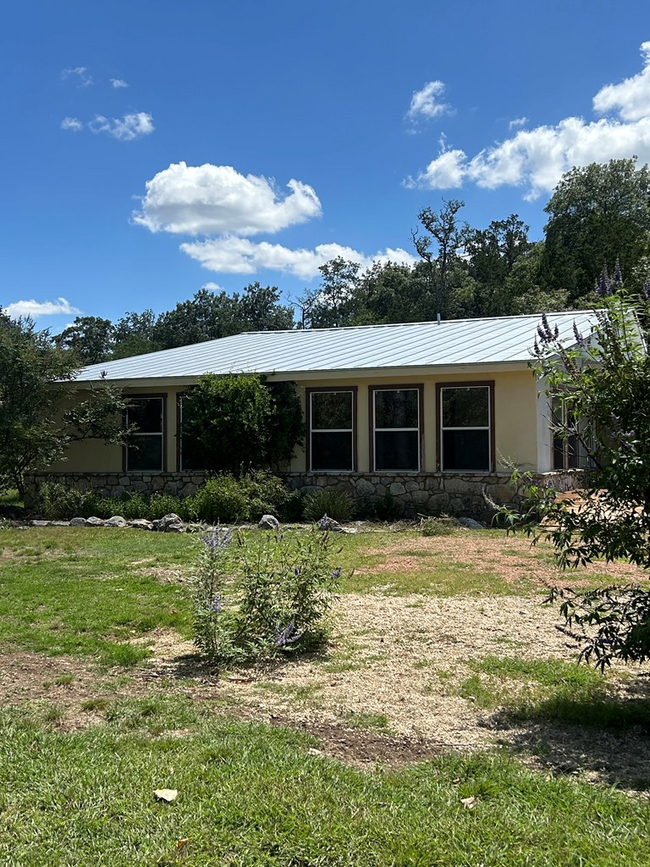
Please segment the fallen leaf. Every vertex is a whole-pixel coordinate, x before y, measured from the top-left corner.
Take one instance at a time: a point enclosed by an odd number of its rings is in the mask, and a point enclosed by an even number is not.
[[[153,792],[157,800],[168,802],[172,802],[177,799],[178,794],[178,790],[166,789],[158,789]]]

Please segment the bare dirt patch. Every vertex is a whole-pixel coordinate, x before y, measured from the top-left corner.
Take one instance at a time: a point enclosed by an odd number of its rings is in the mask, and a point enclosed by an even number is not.
[[[515,583],[524,578],[543,586],[561,585],[575,587],[583,586],[595,577],[605,574],[612,583],[623,583],[638,580],[644,574],[636,567],[625,562],[609,563],[594,563],[580,569],[563,572],[552,562],[552,548],[545,542],[533,548],[528,538],[517,536],[508,538],[506,547],[502,536],[489,536],[469,530],[461,538],[456,534],[447,536],[421,537],[415,542],[411,539],[397,538],[394,543],[378,548],[366,548],[364,554],[382,557],[382,562],[374,566],[358,568],[354,571],[360,574],[396,574],[413,571],[424,566],[427,556],[440,559],[493,574],[509,583]],[[412,552],[416,544],[418,552],[416,556]]]

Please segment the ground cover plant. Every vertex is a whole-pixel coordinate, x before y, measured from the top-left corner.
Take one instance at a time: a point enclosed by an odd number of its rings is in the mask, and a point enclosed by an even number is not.
[[[50,528],[0,529],[0,862],[10,864],[73,864],[394,865],[419,864],[642,865],[647,861],[650,777],[650,750],[641,712],[648,697],[647,680],[635,666],[615,668],[604,677],[574,663],[578,651],[555,626],[557,611],[540,605],[549,584],[559,579],[551,549],[493,531],[452,530],[448,535],[422,536],[418,529],[337,535],[338,560],[347,576],[331,614],[331,641],[314,653],[217,671],[202,661],[192,642],[191,576],[196,570],[198,538],[119,529]],[[578,587],[596,587],[612,578],[599,563],[566,576]],[[105,646],[135,649],[138,658],[125,667]],[[178,790],[172,804],[155,800],[155,789]],[[629,564],[615,564],[621,575],[632,577]],[[252,545],[264,535],[249,530]]]

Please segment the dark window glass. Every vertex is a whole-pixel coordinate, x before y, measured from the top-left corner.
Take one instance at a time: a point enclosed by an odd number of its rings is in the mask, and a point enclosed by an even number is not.
[[[310,462],[312,471],[353,471],[353,435],[353,391],[348,391],[314,392],[310,394]]]
[[[375,429],[390,428],[417,428],[419,424],[419,407],[418,400],[419,394],[416,389],[388,391],[380,390],[374,392],[375,398]]]
[[[394,470],[417,471],[419,467],[419,431],[377,431],[375,435],[375,467],[379,470]]]
[[[135,425],[136,429],[132,437],[132,442],[127,448],[127,471],[161,471],[163,467],[163,398],[133,398],[127,409],[126,417],[127,425]]]
[[[162,470],[162,436],[154,434],[145,434],[134,436],[133,443],[129,445],[127,458],[128,462],[128,470],[133,471],[158,471]]]
[[[312,446],[311,457],[311,469],[315,471],[349,471],[353,469],[352,432],[313,432],[311,442]]]
[[[443,430],[443,469],[458,471],[490,471],[489,435],[487,430],[467,430]]]
[[[442,393],[442,424],[443,428],[456,427],[489,427],[489,387],[466,387],[464,388],[443,388]]]
[[[352,430],[352,392],[317,392],[311,394],[311,424],[312,430],[322,430],[341,429]]]
[[[387,470],[419,471],[420,466],[419,403],[419,389],[381,389],[374,392],[374,467],[376,471]]]
[[[127,420],[129,425],[136,425],[140,433],[162,433],[162,398],[139,398],[133,400],[127,409]]]

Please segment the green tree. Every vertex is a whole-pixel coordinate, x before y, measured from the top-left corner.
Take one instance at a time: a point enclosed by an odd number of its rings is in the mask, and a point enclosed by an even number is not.
[[[262,376],[255,374],[234,374],[222,376],[209,374],[201,378],[184,402],[182,437],[192,450],[194,464],[212,472],[226,472],[235,475],[253,469],[277,468],[291,460],[296,444],[300,442],[303,434],[302,410],[292,383],[267,384]]]
[[[477,285],[475,295],[474,316],[489,316],[500,315],[509,311],[503,309],[504,300],[502,290],[518,260],[531,250],[532,245],[528,238],[528,228],[516,214],[512,214],[506,220],[494,221],[484,230],[468,229],[465,234],[464,246],[469,274]]]
[[[417,230],[412,231],[412,239],[417,252],[426,265],[431,285],[431,291],[437,312],[446,317],[448,313],[452,268],[457,261],[466,239],[467,225],[458,219],[458,213],[464,206],[464,202],[457,200],[444,201],[444,207],[438,212],[433,211],[430,207],[422,208],[417,217],[426,234],[422,234]]]
[[[320,286],[314,292],[308,292],[299,300],[299,306],[302,312],[300,325],[304,328],[315,328],[338,327],[354,324],[355,298],[359,280],[360,264],[337,257],[319,267],[321,278]]]
[[[156,341],[155,334],[157,317],[151,309],[147,309],[141,313],[129,312],[116,322],[114,333],[114,346],[112,358],[123,358],[155,351],[162,348]]]
[[[604,308],[595,312],[596,326],[592,335],[584,336],[574,327],[575,345],[568,349],[543,316],[535,347],[534,371],[545,382],[550,403],[554,406],[554,436],[589,455],[593,467],[584,476],[584,489],[578,502],[557,498],[553,492],[532,487],[532,506],[543,520],[536,530],[536,536],[551,539],[562,567],[586,564],[596,560],[610,562],[621,558],[648,570],[650,565],[650,418],[647,401],[650,394],[650,361],[637,318],[647,310],[634,308],[620,295],[604,297]],[[604,668],[615,656],[629,661],[650,659],[650,588],[643,586],[562,594],[562,610],[571,628],[583,630],[578,637],[583,643],[583,656]]]
[[[78,359],[74,354],[53,342],[47,331],[37,332],[31,320],[13,320],[0,310],[0,490],[15,487],[22,495],[25,491],[25,475],[47,468],[54,461],[60,459],[71,442],[89,438],[101,438],[106,442],[122,442],[125,436],[122,423],[123,402],[119,393],[104,383],[83,397],[70,384],[78,368]]]
[[[593,302],[593,289],[601,269],[612,269],[618,259],[624,275],[630,277],[642,258],[650,254],[650,172],[645,164],[638,169],[634,158],[613,160],[606,164],[593,163],[585,167],[574,168],[563,176],[545,209],[550,216],[545,228],[545,242],[543,274],[547,287],[567,290],[569,303],[582,307]],[[641,290],[642,286],[633,286],[628,282],[628,289]]]
[[[115,328],[110,320],[94,316],[76,317],[72,325],[59,334],[55,339],[60,345],[74,352],[79,363],[83,366],[102,362],[111,357],[115,332]]]

